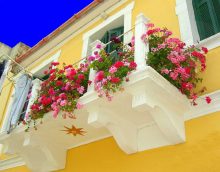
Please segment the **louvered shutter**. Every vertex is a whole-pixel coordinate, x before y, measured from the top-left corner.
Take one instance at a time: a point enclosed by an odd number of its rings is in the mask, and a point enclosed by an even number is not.
[[[15,86],[15,90],[13,102],[11,107],[10,112],[7,123],[7,132],[10,133],[12,129],[14,129],[17,125],[19,121],[24,106],[30,89],[32,84],[32,79],[26,74],[24,74],[20,76],[16,82]]]
[[[120,28],[116,28],[109,31],[109,41],[113,40],[112,39],[112,38],[117,37],[123,34],[124,30],[124,27],[118,27]],[[110,52],[114,51],[114,45],[112,44],[110,44],[108,48],[108,52],[110,53]],[[120,40],[123,41],[123,37],[120,37]]]
[[[219,33],[220,31],[220,0],[212,0],[215,13],[217,22],[218,30]]]
[[[220,31],[219,27],[219,23],[218,21],[219,15],[216,14],[219,13],[219,7],[215,12],[215,8],[217,8],[218,7],[214,7],[213,2],[215,1],[216,5],[218,1],[219,4],[219,0],[198,0],[193,0],[193,5],[194,9],[195,17],[200,38],[202,40],[211,36],[219,32]]]

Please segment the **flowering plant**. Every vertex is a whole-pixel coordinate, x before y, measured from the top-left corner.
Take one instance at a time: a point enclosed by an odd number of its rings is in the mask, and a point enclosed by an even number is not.
[[[39,93],[38,98],[31,107],[31,113],[26,115],[26,120],[29,124],[33,120],[41,118],[48,112],[53,111],[53,117],[56,118],[59,112],[63,110],[63,118],[69,117],[71,118],[75,117],[71,114],[75,111],[73,110],[82,108],[82,105],[77,101],[86,91],[88,82],[88,78],[89,70],[88,65],[82,63],[79,68],[75,69],[72,65],[65,66],[64,64],[62,69],[58,69],[59,63],[54,61],[51,66],[49,71],[45,71],[45,74],[49,74],[49,78],[41,83],[42,88]]]
[[[199,93],[204,92],[205,88],[199,91],[200,92],[195,92],[196,85],[200,82],[202,82],[202,78],[199,77],[199,73],[205,71],[206,67],[206,55],[208,51],[207,48],[203,47],[201,49],[194,46],[186,47],[184,42],[181,41],[177,38],[171,38],[172,32],[165,28],[163,29],[159,28],[155,28],[153,24],[147,24],[148,31],[142,36],[143,41],[149,42],[149,51],[147,55],[147,64],[152,67],[190,99],[192,99],[193,105],[197,105],[195,101],[197,98]],[[207,96],[206,99],[207,103],[210,103],[211,99]]]
[[[95,78],[94,85],[95,83],[95,89],[98,93],[101,98],[104,94],[108,99],[110,102],[112,99],[112,93],[113,93],[119,90],[123,90],[122,83],[125,79],[125,81],[129,81],[128,77],[131,71],[135,70],[137,66],[135,62],[134,61],[134,44],[132,41],[131,47],[125,46],[121,43],[119,39],[115,38],[113,39],[114,47],[115,51],[111,53],[106,53],[105,49],[101,50],[102,47],[99,45],[96,47],[100,49],[100,52],[95,52],[93,56],[88,57],[88,61],[92,64],[90,66],[97,72]]]

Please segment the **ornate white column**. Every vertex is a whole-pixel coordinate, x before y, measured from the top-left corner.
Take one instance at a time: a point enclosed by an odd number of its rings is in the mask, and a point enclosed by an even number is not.
[[[137,69],[142,69],[146,67],[146,55],[149,50],[148,50],[149,48],[143,41],[141,38],[141,37],[145,32],[146,34],[147,29],[145,25],[149,20],[141,13],[141,14],[136,17],[136,19],[135,26],[136,24],[135,31],[135,61],[137,64]]]

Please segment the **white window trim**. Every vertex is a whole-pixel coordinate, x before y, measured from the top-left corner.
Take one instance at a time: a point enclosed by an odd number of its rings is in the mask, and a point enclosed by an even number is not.
[[[132,11],[134,7],[135,3],[134,1],[133,1],[124,8],[112,16],[111,16],[104,21],[96,27],[93,29],[89,31],[83,35],[83,43],[82,58],[86,57],[88,54],[89,46],[92,42],[91,41],[91,36],[93,35],[106,26],[110,24],[114,21],[118,19],[118,18],[123,16],[124,18],[124,32],[131,30],[132,26]],[[132,37],[132,32],[125,34],[124,37],[124,43],[129,43]]]
[[[57,52],[52,56],[46,60],[40,65],[39,65],[31,70],[30,72],[32,73],[36,73],[37,72],[49,64],[53,62],[57,62],[61,54],[61,50],[60,50]],[[9,103],[7,106],[7,110],[5,115],[4,118],[3,124],[1,129],[1,133],[6,132],[7,124],[8,124],[9,116],[11,109],[12,104],[13,102],[15,89],[13,87],[12,93],[10,98]],[[21,73],[20,73],[16,76],[15,80],[19,78],[20,75],[21,77]]]
[[[181,36],[182,42],[183,40],[186,44],[187,45],[196,45],[200,47],[203,46],[207,47],[210,50],[220,46],[220,33],[218,33],[212,36],[201,41],[199,35],[195,19],[194,10],[192,4],[192,0],[176,0],[176,13],[178,17],[180,29]]]

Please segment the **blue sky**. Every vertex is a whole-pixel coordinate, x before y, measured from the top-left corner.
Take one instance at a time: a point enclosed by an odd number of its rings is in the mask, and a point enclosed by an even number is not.
[[[1,6],[0,15],[0,41],[12,47],[18,43],[18,42],[22,42],[32,47],[44,37],[46,36],[58,27],[76,13],[93,1],[94,0],[32,0],[18,0],[14,1],[6,0],[0,0],[0,8]]]

